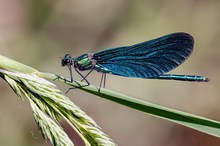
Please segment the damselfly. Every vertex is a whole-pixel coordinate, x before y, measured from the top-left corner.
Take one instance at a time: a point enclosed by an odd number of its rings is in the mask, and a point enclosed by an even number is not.
[[[71,82],[74,81],[72,73],[72,67],[82,77],[81,81],[85,80],[88,85],[90,84],[86,78],[91,72],[95,70],[102,73],[99,91],[102,84],[103,78],[105,86],[106,74],[120,75],[119,76],[139,78],[148,79],[163,79],[170,80],[191,81],[206,82],[210,79],[201,76],[189,75],[164,74],[175,68],[185,61],[189,57],[192,52],[194,43],[193,37],[186,33],[181,32],[177,33],[170,34],[148,41],[129,46],[117,47],[108,49],[94,53],[90,53],[84,54],[76,58],[72,58],[71,55],[67,54],[62,58],[61,65],[69,67]],[[85,76],[80,73],[80,71],[90,70]]]

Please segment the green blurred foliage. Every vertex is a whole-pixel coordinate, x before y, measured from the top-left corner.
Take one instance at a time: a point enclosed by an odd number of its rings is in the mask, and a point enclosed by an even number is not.
[[[55,2],[50,0],[32,0],[28,3],[30,3],[29,10],[29,17],[28,19],[30,23],[30,30],[28,31],[41,31],[41,30],[45,23],[49,18],[55,4]]]

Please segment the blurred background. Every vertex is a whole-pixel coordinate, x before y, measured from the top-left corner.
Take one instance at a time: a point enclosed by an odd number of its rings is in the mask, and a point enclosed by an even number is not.
[[[119,76],[107,75],[107,79],[106,88],[113,90],[147,101],[220,121],[220,78],[219,74],[220,68],[220,0],[168,0],[164,1],[160,0],[138,0],[134,1],[130,0],[95,0],[91,1],[71,0],[0,0],[0,54],[31,66],[41,71],[54,73],[68,77],[68,69],[61,66],[59,57],[63,57],[66,52],[76,57],[84,53],[93,52],[107,48],[133,44],[159,37],[166,34],[180,31],[189,33],[194,36],[195,42],[194,52],[189,59],[170,73],[204,75],[212,80],[207,83],[199,83],[172,81],[167,81],[140,79],[124,78]],[[120,146],[213,146],[220,145],[220,139],[214,137],[158,118],[153,117],[106,100],[79,90],[70,91],[67,96],[76,104],[97,122],[97,123],[103,130],[107,134]],[[48,146],[50,142],[45,142],[37,128],[28,101],[19,99],[6,83],[6,82],[0,79],[0,145],[15,146]],[[63,125],[76,146],[82,146],[82,142],[73,131],[64,124]],[[95,85],[99,85],[101,74],[94,72],[88,78],[91,83]],[[64,93],[69,87],[54,82]],[[74,79],[80,79],[75,73]]]

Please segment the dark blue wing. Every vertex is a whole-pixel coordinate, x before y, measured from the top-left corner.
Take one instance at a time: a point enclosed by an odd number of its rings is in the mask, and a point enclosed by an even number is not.
[[[94,53],[93,57],[97,62],[101,66],[107,68],[113,74],[130,77],[147,78],[151,78],[159,76],[173,69],[178,66],[189,57],[193,49],[194,42],[192,36],[188,34],[184,33],[176,33],[172,34],[166,35],[156,39],[144,42],[130,46],[119,47],[117,48],[113,48]]]

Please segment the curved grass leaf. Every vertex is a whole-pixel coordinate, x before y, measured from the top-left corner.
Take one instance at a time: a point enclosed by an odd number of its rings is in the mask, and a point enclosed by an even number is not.
[[[31,73],[31,77],[36,76],[41,79],[43,78],[47,79],[60,81],[65,83],[71,86],[79,88],[79,89],[112,101],[143,112],[148,114],[180,124],[197,130],[220,138],[220,122],[199,116],[184,112],[176,110],[162,106],[137,99],[126,95],[102,88],[100,92],[98,90],[99,87],[96,87],[92,85],[88,86],[81,82],[72,82],[62,77],[49,73],[38,72],[38,71],[32,68],[12,60],[2,56],[0,56],[0,67],[14,72],[14,71],[26,73],[22,75],[25,76]],[[55,120],[58,120],[57,115],[61,115],[77,132],[81,134],[87,146],[88,145],[97,145],[98,143],[90,141],[95,138],[93,137],[104,135],[102,139],[98,138],[95,140],[104,141],[109,145],[116,145],[107,136],[103,134],[97,126],[94,121],[92,123],[90,118],[88,118],[90,122],[80,123],[79,119],[85,119],[82,118],[85,114],[81,111],[78,113],[71,108],[76,106],[65,97],[60,98],[61,95],[59,91],[55,93],[59,95],[59,99],[55,96],[51,98],[44,98],[43,102],[37,106],[48,116],[51,117]],[[19,94],[22,94],[36,93],[33,91],[38,90],[35,92],[42,92],[36,87],[35,90],[31,90],[27,92],[23,90],[27,87],[30,89],[28,85],[24,82],[18,87],[15,82],[9,85]],[[53,107],[52,110],[46,109],[43,108],[45,103],[50,107]],[[91,135],[85,135],[89,130],[94,133]],[[40,97],[45,94],[38,93],[36,97]],[[5,73],[1,73],[0,75],[5,79]],[[89,128],[82,124],[87,124],[91,127]],[[92,128],[97,128],[98,130],[96,131]],[[21,81],[19,77],[18,79],[19,83]],[[33,100],[35,104],[38,102]],[[44,88],[48,90],[48,87]],[[39,99],[34,97],[36,100]],[[79,110],[78,106],[76,109]],[[50,95],[49,93],[45,95]],[[103,145],[105,143],[100,143]],[[73,114],[74,116],[70,115]]]
[[[87,87],[85,83],[74,81],[76,82],[70,82],[70,80],[60,76],[58,79],[63,82],[71,86],[76,87],[80,89],[90,93],[112,101],[123,105],[151,115],[154,116],[171,121],[178,124],[206,133],[217,137],[220,137],[220,122],[206,118],[192,114],[177,110],[158,105],[135,98],[116,92],[107,89],[101,88],[100,92],[98,91],[98,87],[92,85],[88,86]],[[40,73],[40,76],[50,79],[53,79],[57,77],[52,74],[46,73]]]
[[[39,129],[43,135],[45,139],[47,139],[55,146],[73,146],[73,144],[66,133],[63,130],[59,123],[60,116],[78,133],[78,134],[83,140],[86,146],[92,146],[103,145],[114,146],[116,145],[106,134],[102,132],[100,127],[95,123],[95,121],[88,116],[67,97],[63,95],[59,89],[57,89],[55,85],[48,81],[44,79],[37,76],[38,72],[33,69],[9,59],[0,56],[0,69],[0,75],[10,86],[19,97],[23,97],[27,98],[30,102],[34,117],[38,125]],[[18,66],[18,70],[16,72],[16,66]],[[7,64],[1,65],[2,62]],[[4,61],[1,62],[2,57]],[[29,73],[22,73],[27,72]],[[8,67],[7,65],[8,61]]]

